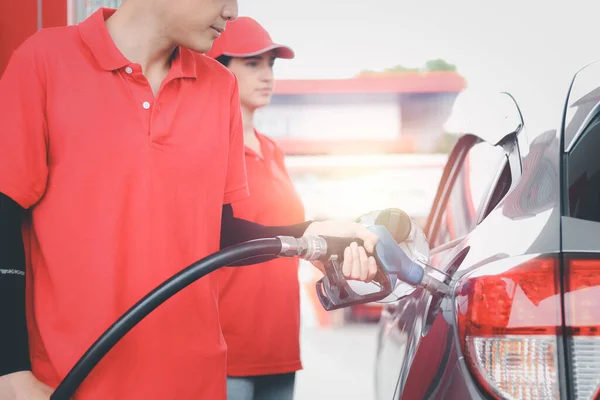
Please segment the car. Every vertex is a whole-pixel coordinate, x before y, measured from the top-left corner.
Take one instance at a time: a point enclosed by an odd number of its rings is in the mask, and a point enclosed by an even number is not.
[[[553,98],[544,98],[530,109],[510,94],[502,93],[474,103],[479,110],[463,112],[464,130],[448,158],[429,217],[423,227],[430,247],[429,265],[446,274],[449,294],[418,288],[409,290],[397,300],[385,305],[378,325],[375,370],[376,400],[457,399],[598,399],[600,393],[600,63],[592,63],[579,70]]]

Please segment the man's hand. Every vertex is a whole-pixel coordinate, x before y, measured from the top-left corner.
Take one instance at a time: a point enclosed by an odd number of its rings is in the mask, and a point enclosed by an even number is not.
[[[324,221],[322,222],[313,222],[306,230],[305,235],[315,235],[361,239],[364,244],[364,248],[358,246],[355,242],[345,249],[344,256],[344,260],[342,268],[344,276],[351,279],[369,282],[374,278],[377,272],[377,267],[376,262],[373,256],[368,256],[367,253],[372,254],[378,241],[378,236],[362,225],[355,223],[343,221]],[[324,266],[319,262],[312,262],[316,267],[324,273]]]
[[[37,380],[31,372],[27,371],[23,371],[1,376],[0,377],[0,400],[49,400],[53,392],[51,388]]]

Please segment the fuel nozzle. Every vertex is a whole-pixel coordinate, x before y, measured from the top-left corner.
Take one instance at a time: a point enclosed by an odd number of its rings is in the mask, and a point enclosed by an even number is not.
[[[436,293],[441,292],[445,294],[449,293],[449,287],[447,284],[447,275],[424,262],[423,260],[409,258],[405,252],[398,244],[384,226],[373,226],[368,228],[378,234],[379,240],[376,250],[377,251],[376,258],[378,262],[378,267],[385,270],[385,272],[391,276],[393,281],[399,280],[414,286],[423,288],[429,291]]]
[[[399,245],[397,241],[398,234],[393,236],[385,226],[379,225],[367,227],[378,236],[379,240],[376,246],[374,256],[377,263],[377,273],[372,282],[367,283],[355,281],[348,281],[342,272],[343,252],[353,241],[363,246],[363,242],[357,239],[317,236],[306,236],[299,238],[287,237],[278,237],[282,244],[281,257],[298,257],[311,261],[322,261],[325,266],[325,276],[317,282],[317,294],[321,303],[326,310],[332,310],[353,305],[382,301],[390,296],[400,281],[416,287],[421,287],[433,293],[439,293],[448,294],[447,276],[442,272],[428,265],[420,260],[412,260]],[[401,235],[406,237],[405,232]]]
[[[412,261],[419,265],[423,270],[421,283],[407,282],[416,287],[422,287],[433,293],[437,293],[448,294],[450,278],[443,272],[438,270],[427,263],[429,259],[429,245],[426,237],[423,231],[416,222],[412,219],[402,210],[396,208],[392,208],[371,214],[371,218],[375,225],[380,225],[386,228],[394,238],[398,245]],[[399,292],[407,292],[405,285]],[[403,280],[401,276],[399,280]],[[391,299],[395,299],[394,295]]]
[[[423,265],[424,269],[424,273],[423,278],[421,282],[418,286],[422,287],[430,292],[434,294],[438,294],[449,295],[451,292],[448,283],[450,279],[446,274],[430,266],[425,264]]]

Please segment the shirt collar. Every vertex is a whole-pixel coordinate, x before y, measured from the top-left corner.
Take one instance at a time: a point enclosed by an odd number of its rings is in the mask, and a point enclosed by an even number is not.
[[[284,165],[285,161],[285,155],[283,152],[276,144],[273,140],[255,130],[255,133],[260,143],[261,147],[262,157],[257,153],[253,150],[246,146],[245,147],[245,155],[248,157],[257,158],[266,162],[270,162],[272,160],[281,165]]]
[[[178,47],[173,54],[171,70],[172,68],[173,77],[178,78],[197,78],[196,58],[193,52],[186,48]]]
[[[107,71],[113,71],[127,66],[132,63],[119,51],[111,37],[106,26],[106,21],[117,10],[108,8],[101,7],[89,17],[79,24],[79,31],[82,39],[88,47],[101,68]],[[193,78],[197,78],[196,67],[196,59],[193,53],[189,50],[184,48],[178,47],[173,54],[171,70],[173,77]]]
[[[265,155],[265,151],[269,150],[266,148],[265,141],[262,135],[258,133],[259,132],[255,130],[254,132],[259,142],[261,147],[261,152],[263,153],[263,157]],[[245,146],[245,153],[247,156],[263,158],[255,151],[247,146]]]

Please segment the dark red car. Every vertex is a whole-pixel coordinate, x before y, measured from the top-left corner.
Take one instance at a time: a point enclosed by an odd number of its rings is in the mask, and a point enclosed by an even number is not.
[[[479,111],[470,115],[476,120],[457,143],[449,158],[425,230],[431,246],[431,264],[451,277],[451,295],[445,297],[417,289],[395,302],[385,306],[380,322],[376,368],[376,396],[377,400],[457,399],[597,399],[600,394],[600,64],[595,63],[579,71],[560,96],[538,105],[537,112],[531,112],[507,93],[497,102],[481,103]],[[555,110],[548,105],[555,102],[560,105]]]

